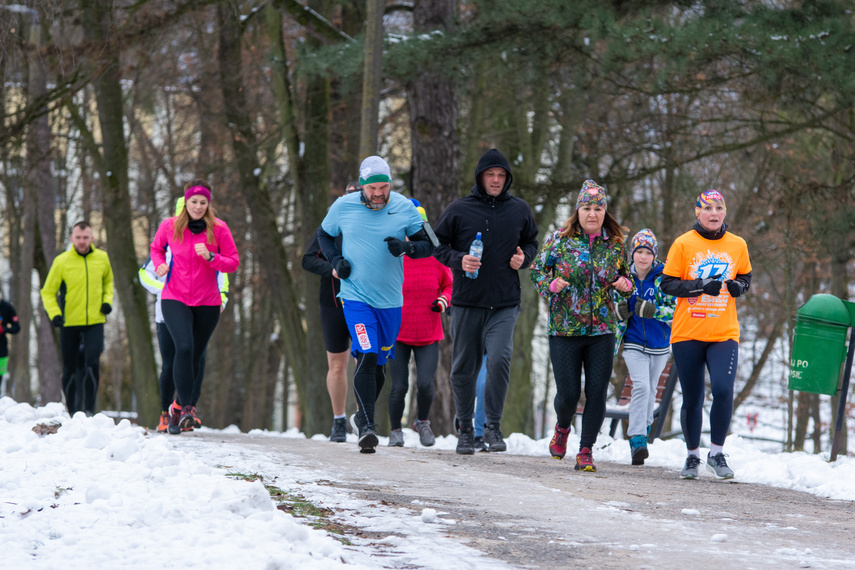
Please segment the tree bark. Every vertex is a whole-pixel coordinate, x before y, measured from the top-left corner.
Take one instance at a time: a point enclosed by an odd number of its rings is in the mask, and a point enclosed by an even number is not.
[[[362,99],[362,108],[359,155],[360,160],[377,153],[378,141],[378,129],[380,94],[382,83],[383,23],[384,0],[367,0],[367,11],[365,41],[365,52]]]
[[[310,375],[305,332],[296,286],[288,268],[289,260],[277,222],[276,215],[269,193],[263,188],[254,172],[259,165],[255,154],[255,136],[252,130],[252,122],[247,112],[243,84],[241,52],[241,27],[238,14],[228,6],[220,3],[217,7],[220,36],[218,55],[221,86],[225,108],[225,119],[231,133],[232,144],[240,183],[245,193],[252,218],[254,244],[259,252],[264,252],[265,259],[259,261],[261,279],[268,283],[277,285],[272,292],[273,307],[279,319],[286,353],[299,390]]]
[[[136,397],[138,420],[141,425],[155,425],[160,411],[156,368],[145,291],[137,284],[139,261],[136,257],[132,231],[132,212],[129,192],[128,169],[128,152],[124,134],[123,98],[121,83],[119,46],[109,38],[113,26],[110,0],[81,0],[80,5],[84,23],[84,32],[87,40],[105,48],[99,53],[102,70],[93,80],[98,111],[103,154],[100,158],[103,199],[103,218],[110,246],[110,259],[114,275],[114,282],[127,328],[133,390]]]
[[[410,185],[411,193],[425,208],[429,220],[435,223],[446,206],[458,197],[460,144],[457,132],[458,110],[457,91],[452,79],[435,73],[422,71],[416,74],[406,86],[412,146]],[[440,344],[440,359],[435,380],[435,394],[430,416],[434,431],[438,433],[453,433],[454,404],[450,381],[452,344],[446,340]],[[413,15],[415,34],[429,33],[437,30],[447,33],[453,31],[457,7],[456,0],[421,0],[415,3]]]

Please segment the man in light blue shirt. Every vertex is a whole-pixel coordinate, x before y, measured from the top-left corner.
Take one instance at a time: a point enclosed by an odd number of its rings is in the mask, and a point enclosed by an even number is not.
[[[345,317],[353,339],[352,352],[357,361],[354,377],[354,389],[359,409],[355,417],[359,436],[358,444],[362,453],[373,453],[378,442],[374,421],[374,403],[385,381],[384,366],[388,358],[394,358],[394,347],[401,321],[403,270],[402,256],[421,258],[431,256],[434,246],[420,214],[410,200],[391,190],[391,176],[388,164],[380,157],[372,156],[365,159],[360,168],[360,183],[362,191],[343,196],[334,202],[323,221],[318,236],[321,249],[333,268],[334,275],[341,279],[341,297]],[[342,234],[342,251],[336,250],[334,238]]]

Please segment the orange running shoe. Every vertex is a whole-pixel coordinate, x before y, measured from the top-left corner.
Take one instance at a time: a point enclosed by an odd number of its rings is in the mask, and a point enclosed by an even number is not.
[[[165,433],[167,431],[169,422],[169,412],[162,412],[160,416],[159,423],[157,427],[157,432],[161,433]]]
[[[192,414],[194,421],[194,426],[196,429],[201,428],[202,424],[201,420],[198,418],[196,408],[194,405],[192,408]]]

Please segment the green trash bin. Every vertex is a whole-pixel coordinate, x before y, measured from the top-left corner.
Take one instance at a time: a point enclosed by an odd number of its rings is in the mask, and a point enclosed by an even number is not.
[[[845,302],[835,296],[827,294],[818,294],[813,296],[801,307],[797,310],[794,337],[794,342],[789,379],[789,389],[819,394],[836,395],[841,366],[845,359],[847,350],[846,339],[852,318]]]

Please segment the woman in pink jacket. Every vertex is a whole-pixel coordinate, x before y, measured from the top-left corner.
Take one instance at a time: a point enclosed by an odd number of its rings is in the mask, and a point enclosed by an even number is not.
[[[175,344],[173,375],[178,403],[181,407],[180,415],[171,411],[168,432],[174,434],[191,430],[194,424],[192,392],[196,372],[201,365],[205,349],[218,321],[222,304],[217,278],[219,272],[230,273],[235,271],[239,264],[239,257],[232,235],[226,223],[216,217],[216,213],[211,204],[211,187],[204,179],[195,179],[185,186],[185,207],[177,216],[164,220],[159,227],[149,251],[158,276],[167,276],[161,297],[164,322]],[[166,258],[167,247],[172,255],[171,260],[167,265]]]

